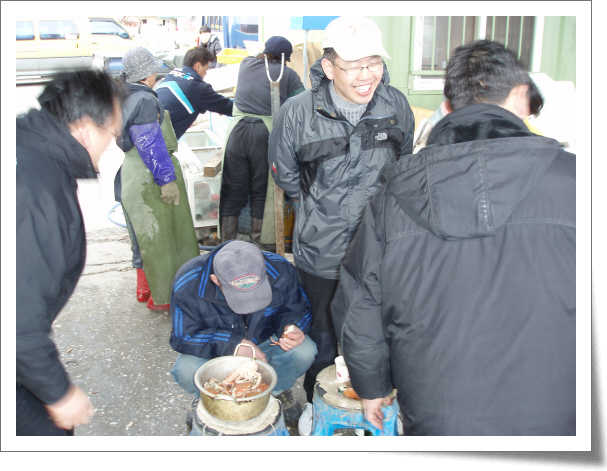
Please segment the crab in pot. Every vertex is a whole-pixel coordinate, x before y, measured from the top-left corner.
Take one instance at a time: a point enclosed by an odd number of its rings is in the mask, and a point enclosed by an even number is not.
[[[262,376],[258,371],[258,364],[256,360],[251,359],[250,361],[245,361],[240,365],[229,375],[221,382],[215,378],[209,378],[204,385],[204,389],[213,395],[218,394],[227,394],[237,398],[250,397],[258,394],[264,391],[268,388],[268,384],[262,383]]]

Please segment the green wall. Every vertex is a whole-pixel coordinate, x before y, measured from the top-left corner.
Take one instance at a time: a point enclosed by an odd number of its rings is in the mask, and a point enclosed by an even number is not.
[[[410,89],[410,58],[414,17],[410,16],[369,16],[378,26],[382,32],[383,44],[391,59],[386,61],[390,76],[391,85],[403,92],[411,105],[432,110],[437,109],[442,100],[442,90],[435,90],[423,91]],[[576,74],[576,17],[544,17],[544,29],[541,65],[540,72],[545,73],[553,79],[560,81],[572,81],[575,86]],[[293,40],[301,40],[303,32],[290,30],[287,17],[264,17],[261,22],[263,38],[278,34]],[[321,41],[322,31],[310,31],[309,41]]]
[[[411,48],[414,18],[410,16],[392,17],[369,16],[378,26],[382,32],[383,44],[391,59],[386,61],[390,76],[391,85],[403,92],[412,106],[434,110],[439,106],[442,100],[442,90],[414,90],[410,89]]]
[[[544,33],[542,51],[541,72],[545,73],[553,79],[559,81],[571,81],[576,84],[576,17],[545,17]]]

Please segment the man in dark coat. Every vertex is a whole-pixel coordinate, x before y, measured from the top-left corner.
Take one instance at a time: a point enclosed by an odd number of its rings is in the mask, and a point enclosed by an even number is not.
[[[57,349],[49,336],[52,323],[72,294],[85,264],[86,244],[85,230],[77,193],[77,178],[95,178],[101,154],[119,132],[121,124],[119,94],[114,81],[106,73],[89,70],[62,74],[47,85],[38,99],[42,110],[33,109],[16,120],[17,162],[16,168],[17,220],[16,274],[17,278],[16,321],[16,435],[73,435],[74,426],[88,422],[94,411],[87,395],[72,383],[59,359]]]
[[[367,420],[381,427],[381,404],[389,401],[388,395],[395,386],[406,435],[576,435],[576,267],[575,156],[562,150],[557,141],[530,133],[523,121],[530,113],[528,89],[530,78],[514,55],[496,42],[480,41],[458,48],[448,64],[444,93],[452,112],[437,123],[424,149],[389,166],[385,172],[387,181],[370,202],[341,270],[341,281],[331,307],[354,389],[365,402]]]
[[[300,283],[309,296],[314,321],[311,335],[318,347],[318,354],[304,380],[307,402],[299,424],[299,435],[310,435],[312,426],[314,387],[317,375],[338,357],[337,339],[329,307],[340,277],[339,269],[367,203],[380,186],[383,168],[411,152],[414,132],[414,117],[404,93],[390,85],[389,74],[382,57],[391,58],[383,47],[381,30],[369,18],[344,16],[333,20],[323,33],[323,56],[310,67],[311,88],[287,100],[281,108],[270,135],[268,159],[271,174],[277,185],[296,202],[297,208],[293,236],[293,253]]]

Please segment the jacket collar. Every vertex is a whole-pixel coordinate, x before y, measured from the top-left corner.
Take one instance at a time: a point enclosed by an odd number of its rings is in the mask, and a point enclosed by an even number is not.
[[[140,91],[147,92],[152,94],[157,98],[158,96],[156,92],[151,88],[146,85],[139,83],[130,83],[132,84],[128,84],[128,88],[129,94],[131,94]]]
[[[94,168],[90,155],[84,146],[77,141],[66,128],[62,125],[49,113],[45,110],[32,109],[25,115],[17,119],[17,139],[20,145],[29,148],[54,160],[69,174],[75,179],[86,178],[97,178],[97,173]]]
[[[524,137],[535,136],[527,127],[522,120],[508,110],[496,105],[482,103],[465,106],[447,115],[440,120],[430,134],[426,147],[430,148],[464,142],[510,137]]]
[[[196,70],[189,66],[183,66],[181,69],[182,74],[184,74],[184,78],[187,78],[188,74],[193,77],[194,81],[203,81],[202,77],[200,76]]]

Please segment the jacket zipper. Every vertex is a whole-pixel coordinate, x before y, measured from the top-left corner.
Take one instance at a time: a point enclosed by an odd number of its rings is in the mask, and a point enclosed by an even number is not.
[[[312,208],[307,215],[304,223],[300,232],[298,239],[298,253],[300,256],[302,255],[301,250],[301,237],[306,227],[310,217],[312,210]],[[303,207],[303,197],[300,203]]]

